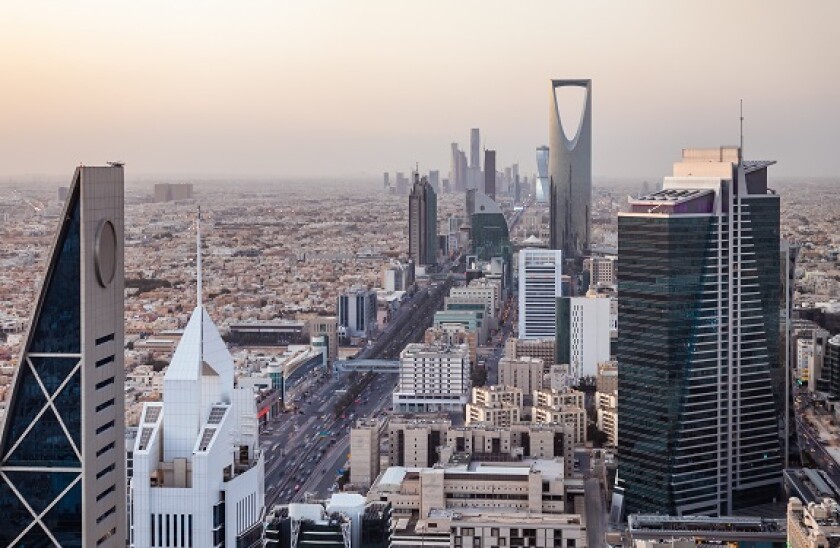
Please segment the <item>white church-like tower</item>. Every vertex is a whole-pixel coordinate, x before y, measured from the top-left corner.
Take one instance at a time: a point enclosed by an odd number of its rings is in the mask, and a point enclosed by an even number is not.
[[[262,546],[264,494],[264,457],[259,449],[256,407],[251,389],[235,387],[233,359],[201,300],[201,276],[200,231],[197,223],[197,250],[198,304],[191,316],[164,377],[163,403],[145,403],[133,451],[134,467],[131,483],[131,545],[139,547],[171,547]]]

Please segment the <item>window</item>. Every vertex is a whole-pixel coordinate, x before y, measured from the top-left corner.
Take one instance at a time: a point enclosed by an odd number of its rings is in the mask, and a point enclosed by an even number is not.
[[[111,355],[96,361],[95,363],[95,367],[98,368],[103,366],[114,362],[115,360],[115,356]]]
[[[110,442],[96,452],[96,457],[98,457],[110,450],[114,449],[115,448],[115,444],[114,442]]]
[[[116,465],[112,464],[106,467],[96,474],[96,479],[100,479],[109,472],[114,471]]]
[[[98,502],[110,493],[115,491],[115,487],[113,484],[107,488],[103,491],[97,495],[96,500]]]
[[[113,398],[96,406],[95,411],[98,412],[102,411],[102,410],[107,408],[113,406],[115,402],[115,398]]]
[[[96,346],[98,346],[114,340],[116,334],[112,333],[98,338],[95,341]]]
[[[99,390],[108,386],[114,383],[114,377],[110,377],[96,384],[95,387],[96,390]]]
[[[113,506],[101,515],[96,519],[97,524],[100,523],[106,519],[107,517],[116,512],[116,508],[117,507]]]
[[[111,420],[96,429],[96,433],[97,435],[109,429],[114,427],[116,421],[112,420]]]

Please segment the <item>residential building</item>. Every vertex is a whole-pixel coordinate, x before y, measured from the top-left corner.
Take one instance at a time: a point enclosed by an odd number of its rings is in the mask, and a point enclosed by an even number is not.
[[[388,423],[389,466],[418,467],[433,467],[438,461],[438,448],[445,443],[446,433],[452,425],[452,421],[444,414],[419,417],[415,415],[409,417],[393,416]]]
[[[469,396],[470,378],[469,348],[465,345],[456,346],[428,345],[420,343],[413,343],[406,346],[400,355],[400,369],[398,383],[393,395],[393,407],[395,412],[463,411]]]
[[[591,118],[592,102],[591,98],[592,82],[587,80],[552,80],[549,119],[549,175],[551,183],[550,215],[551,235],[550,248],[563,251],[563,257],[568,259],[581,257],[589,248],[591,219],[592,183],[591,174]],[[557,89],[563,87],[580,87],[585,89],[585,102],[577,131],[572,132],[564,131],[563,124],[557,102]]]
[[[562,251],[530,248],[519,251],[519,339],[555,338],[557,325],[556,314],[556,299],[562,295],[561,283],[562,267]]]
[[[583,393],[573,389],[561,390],[542,389],[533,391],[533,405],[531,413],[531,421],[536,424],[567,424],[572,427],[573,441],[575,445],[583,445],[587,440],[587,417],[583,399]]]
[[[619,369],[619,480],[626,511],[724,516],[745,507],[768,502],[778,497],[781,481],[780,433],[784,433],[784,377],[779,359],[780,283],[779,196],[767,187],[767,167],[775,162],[743,162],[738,146],[712,149],[687,149],[674,167],[674,176],[665,178],[662,190],[630,200],[630,211],[619,214],[619,250],[618,285],[620,325],[617,354]],[[662,419],[667,416],[668,428],[662,428]]]
[[[0,542],[4,546],[124,546],[126,537],[125,490],[124,372],[123,357],[124,329],[124,168],[79,166],[75,171],[54,240],[45,262],[46,272],[37,297],[12,384],[5,420],[0,425]]]
[[[466,425],[482,423],[500,427],[508,427],[521,421],[521,415],[523,404],[522,390],[512,387],[496,385],[487,387],[473,387],[471,402],[466,405]]]
[[[618,440],[618,423],[617,396],[617,392],[595,392],[596,406],[596,428],[607,435],[607,444],[616,448]]]
[[[791,548],[832,548],[840,545],[840,504],[832,498],[826,498],[819,502],[812,502],[805,504],[794,496],[789,500],[787,510],[787,545]]]

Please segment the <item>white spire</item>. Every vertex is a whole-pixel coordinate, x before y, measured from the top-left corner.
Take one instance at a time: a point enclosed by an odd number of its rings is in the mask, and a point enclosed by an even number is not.
[[[196,249],[197,287],[197,307],[202,307],[202,269],[201,246],[201,234],[200,225],[201,217],[200,206],[198,206],[198,211],[196,223]]]

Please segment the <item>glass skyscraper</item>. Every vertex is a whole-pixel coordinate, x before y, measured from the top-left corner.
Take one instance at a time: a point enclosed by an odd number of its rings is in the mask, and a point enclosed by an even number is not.
[[[123,167],[78,167],[68,195],[15,377],[6,419],[0,435],[0,546],[117,546],[125,544],[125,490],[123,328]]]
[[[619,335],[617,354],[619,365],[619,483],[623,490],[625,512],[725,515],[744,507],[771,501],[781,485],[780,421],[783,417],[783,376],[778,353],[780,276],[779,197],[767,188],[766,168],[774,162],[741,162],[738,147],[683,150],[683,162],[675,164],[674,177],[666,178],[662,191],[630,200],[630,212],[619,215],[619,257],[618,261]]]
[[[409,258],[414,260],[417,265],[434,265],[437,261],[437,199],[435,191],[426,177],[420,178],[419,174],[415,174],[415,180],[409,198]]]

